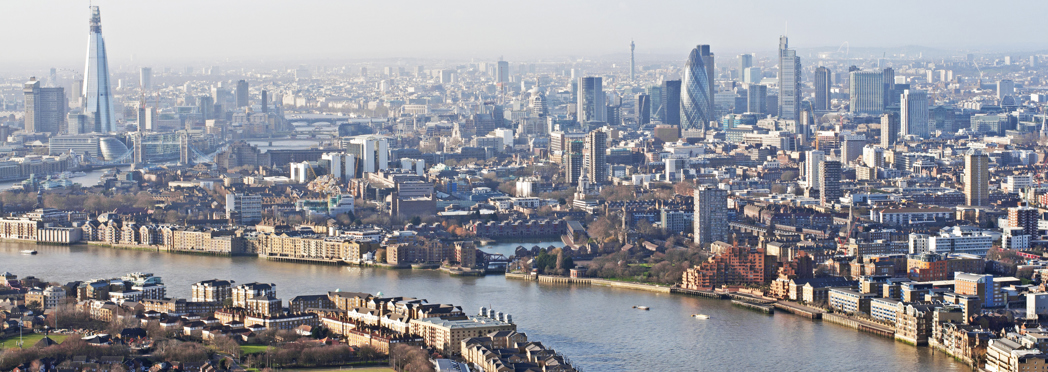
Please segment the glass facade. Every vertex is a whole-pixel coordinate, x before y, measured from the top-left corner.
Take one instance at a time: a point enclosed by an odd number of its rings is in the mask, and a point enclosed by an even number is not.
[[[710,96],[710,83],[703,56],[708,53],[708,46],[698,46],[692,50],[683,77],[681,95],[681,126],[682,132],[691,131],[705,131],[708,124],[714,117],[714,113],[710,110],[713,97]]]

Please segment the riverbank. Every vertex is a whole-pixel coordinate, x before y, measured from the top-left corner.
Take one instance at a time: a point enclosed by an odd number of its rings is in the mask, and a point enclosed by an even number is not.
[[[734,292],[723,290],[706,291],[698,290],[690,290],[677,287],[670,287],[641,283],[634,283],[592,278],[576,278],[546,275],[518,273],[507,273],[506,277],[510,279],[530,281],[547,284],[587,285],[629,289],[660,293],[665,293],[704,297],[715,299],[729,300],[734,306],[764,313],[771,315],[777,309],[812,320],[823,320],[827,322],[853,329],[857,331],[892,339],[903,343],[911,344],[895,337],[895,329],[889,326],[841,314],[827,312],[823,310],[806,306],[795,302],[764,297],[760,294],[741,289]],[[969,361],[957,359],[963,363]]]

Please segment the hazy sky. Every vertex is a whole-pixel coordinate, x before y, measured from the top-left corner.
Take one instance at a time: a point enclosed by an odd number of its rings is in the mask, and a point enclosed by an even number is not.
[[[632,1],[596,0],[459,1],[191,0],[95,0],[102,13],[103,31],[112,65],[134,64],[176,67],[188,63],[234,61],[306,62],[319,59],[426,58],[493,59],[503,55],[508,60],[566,57],[592,57],[627,52],[630,38],[636,39],[638,57],[651,53],[686,56],[694,44],[710,44],[719,57],[745,51],[772,51],[788,21],[791,45],[797,48],[838,46],[847,40],[852,48],[915,45],[960,50],[1035,50],[1048,46],[1042,19],[1048,12],[1048,1],[932,1],[928,0],[882,1]],[[88,30],[88,1],[75,0],[0,0],[0,28],[3,32],[0,68],[58,66],[83,68]]]

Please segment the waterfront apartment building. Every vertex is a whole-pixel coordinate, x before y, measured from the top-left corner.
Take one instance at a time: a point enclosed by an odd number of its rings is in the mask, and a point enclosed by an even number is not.
[[[234,281],[228,280],[213,279],[198,282],[191,285],[193,302],[211,302],[224,303],[227,299],[231,301]]]
[[[682,287],[687,289],[700,290],[711,290],[726,284],[765,284],[770,276],[768,272],[769,268],[774,266],[774,256],[767,256],[764,250],[755,248],[734,246],[719,254],[686,270],[682,277]]]
[[[276,293],[275,289],[276,285],[271,283],[267,284],[263,283],[253,282],[251,283],[247,283],[237,286],[232,289],[232,303],[233,307],[246,308],[248,300],[265,296],[272,298],[276,298]]]
[[[511,331],[516,331],[516,325],[509,321],[496,319],[485,316],[462,316],[458,317],[414,319],[409,323],[410,333],[421,336],[427,346],[448,354],[455,355],[461,354],[461,345],[463,340],[475,337],[482,337],[494,332]]]

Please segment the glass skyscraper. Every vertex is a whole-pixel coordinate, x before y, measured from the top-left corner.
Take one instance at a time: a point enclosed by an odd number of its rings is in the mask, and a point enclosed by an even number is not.
[[[884,111],[883,76],[882,71],[854,71],[850,73],[850,85],[849,89],[850,99],[850,112],[857,114],[879,115]]]
[[[704,135],[710,121],[716,119],[713,110],[712,79],[712,66],[707,66],[707,62],[712,62],[713,58],[708,45],[698,45],[691,52],[683,75],[681,94],[681,127],[682,133],[700,133]]]
[[[796,56],[796,51],[788,48],[788,38],[785,36],[780,37],[779,54],[779,86],[780,92],[778,96],[779,105],[778,110],[779,117],[788,120],[799,120],[800,102],[800,86],[801,70],[800,57]]]
[[[84,113],[88,115],[89,125],[94,131],[104,133],[117,131],[115,112],[113,105],[105,44],[101,31],[100,11],[98,6],[91,6],[90,29],[83,92]]]

